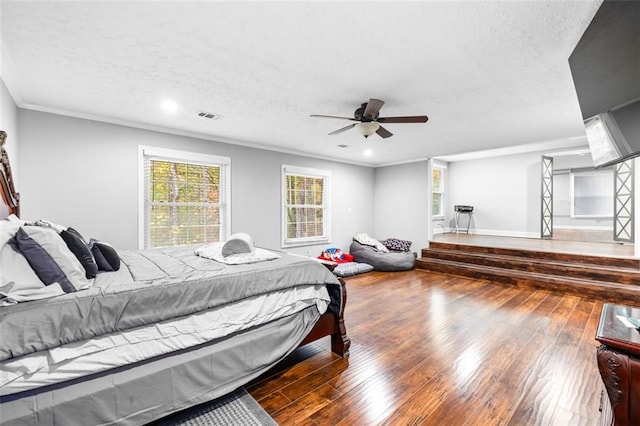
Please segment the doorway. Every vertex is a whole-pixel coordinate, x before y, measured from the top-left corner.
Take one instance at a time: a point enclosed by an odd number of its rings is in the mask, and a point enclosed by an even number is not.
[[[633,243],[633,218],[631,213],[633,204],[632,171],[629,173],[627,162],[622,166],[613,166],[596,169],[594,165],[587,149],[553,154],[553,188],[552,195],[553,201],[552,240],[579,241],[594,243]]]

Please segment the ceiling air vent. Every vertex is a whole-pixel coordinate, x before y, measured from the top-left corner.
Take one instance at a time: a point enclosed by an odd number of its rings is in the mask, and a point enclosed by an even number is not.
[[[201,111],[199,113],[198,111],[198,116],[203,118],[212,119],[218,119],[222,116],[213,113]]]

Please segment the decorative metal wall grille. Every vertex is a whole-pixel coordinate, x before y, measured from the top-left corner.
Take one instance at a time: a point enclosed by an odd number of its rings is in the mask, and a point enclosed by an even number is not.
[[[553,235],[553,157],[541,156],[542,166],[542,180],[541,203],[541,239],[551,239]]]
[[[634,159],[619,163],[614,166],[614,241],[634,243]]]

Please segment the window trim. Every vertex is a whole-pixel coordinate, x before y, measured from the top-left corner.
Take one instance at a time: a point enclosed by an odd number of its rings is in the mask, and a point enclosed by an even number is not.
[[[446,182],[447,167],[441,166],[433,163],[431,171],[431,197],[432,209],[433,207],[433,194],[437,193],[441,194],[440,208],[441,212],[439,214],[435,214],[432,210],[432,220],[445,220],[446,218],[444,206],[445,204],[445,197],[446,195],[444,190]],[[440,170],[441,174],[441,191],[435,191],[433,184],[433,171],[436,169]]]
[[[281,248],[286,248],[306,246],[331,243],[331,171],[298,166],[282,165],[281,172]],[[324,178],[323,191],[324,189],[323,200],[323,227],[324,235],[320,237],[309,237],[293,239],[294,240],[287,239],[287,223],[286,186],[286,175],[293,175],[320,178]]]
[[[231,234],[231,158],[229,157],[205,154],[189,151],[178,150],[141,145],[138,145],[138,247],[141,250],[149,247],[145,247],[146,213],[145,198],[146,194],[145,169],[145,161],[146,157],[163,160],[187,162],[193,164],[208,166],[218,165],[226,168],[224,175],[226,180],[221,182],[221,198],[224,202],[226,215],[220,225],[225,227],[226,234]]]

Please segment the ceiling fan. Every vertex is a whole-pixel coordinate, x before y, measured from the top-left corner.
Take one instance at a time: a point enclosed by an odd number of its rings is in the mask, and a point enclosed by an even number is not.
[[[426,115],[420,116],[384,117],[379,117],[379,112],[385,101],[373,98],[370,98],[368,102],[362,103],[360,107],[355,110],[353,118],[336,116],[312,114],[311,117],[332,118],[343,119],[357,122],[344,127],[329,133],[329,135],[333,135],[341,133],[354,127],[360,134],[366,138],[376,133],[383,138],[387,138],[393,135],[392,133],[380,125],[380,123],[422,123],[427,122],[428,118]]]

